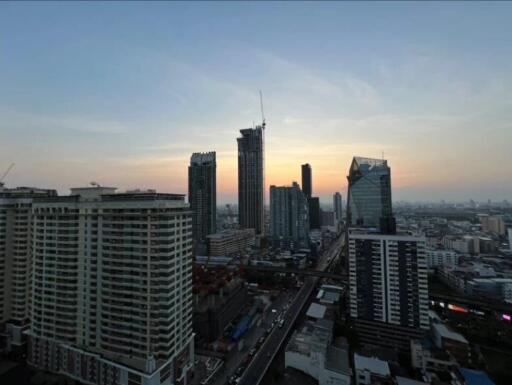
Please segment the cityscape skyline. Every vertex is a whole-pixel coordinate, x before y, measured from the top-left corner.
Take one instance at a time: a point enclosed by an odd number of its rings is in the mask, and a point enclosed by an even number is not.
[[[512,174],[511,162],[512,119],[512,3],[442,2],[261,2],[240,0],[227,2],[0,2],[0,278],[0,384],[183,385],[510,385],[512,376]]]
[[[328,203],[336,190],[345,195],[347,167],[353,156],[381,157],[382,152],[393,168],[394,199],[415,201],[511,199],[512,171],[503,165],[509,162],[511,88],[508,13],[511,4],[406,4],[366,5],[327,3],[289,7],[285,4],[222,4],[197,7],[193,4],[48,4],[2,4],[0,30],[4,38],[0,75],[3,86],[0,95],[0,142],[6,145],[0,155],[2,167],[17,163],[5,183],[9,186],[34,184],[67,193],[71,186],[85,185],[92,180],[124,189],[143,187],[186,194],[188,157],[192,152],[217,151],[218,157],[219,204],[237,202],[237,166],[235,138],[239,130],[261,120],[258,90],[263,90],[267,123],[265,194],[268,202],[269,186],[300,180],[300,163],[309,162],[315,170],[315,194]],[[181,21],[192,15],[200,21],[192,27]],[[435,17],[437,28],[432,32],[429,22]],[[482,26],[475,34],[474,22]],[[440,33],[450,38],[438,39]],[[303,28],[306,19],[311,27]]]

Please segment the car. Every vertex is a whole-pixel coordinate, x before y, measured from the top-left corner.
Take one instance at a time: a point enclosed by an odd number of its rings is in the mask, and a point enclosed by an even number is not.
[[[280,321],[278,327],[281,328],[284,326],[284,319]]]
[[[256,348],[252,348],[249,352],[249,356],[254,356],[256,354],[257,350]]]
[[[258,339],[258,344],[262,344],[265,340],[265,337],[263,336]]]
[[[246,366],[242,365],[238,367],[235,373],[238,377],[244,372],[245,368],[245,367]]]

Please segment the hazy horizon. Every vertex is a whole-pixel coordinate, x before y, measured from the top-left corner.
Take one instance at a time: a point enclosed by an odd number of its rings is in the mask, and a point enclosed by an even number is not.
[[[237,202],[237,139],[239,130],[261,122],[259,90],[263,91],[266,122],[266,192],[268,204],[268,186],[301,183],[300,164],[310,162],[313,172],[313,195],[320,197],[323,204],[331,204],[333,192],[339,191],[346,199],[346,177],[353,155],[387,159],[392,172],[393,201],[492,201],[512,200],[512,24],[512,3],[443,3],[159,3],[0,3],[0,144],[0,175],[13,162],[17,164],[5,181],[8,187],[25,185],[54,188],[65,194],[72,187],[89,185],[90,180],[124,189],[145,188],[187,194],[187,167],[192,152],[217,151],[218,204]]]

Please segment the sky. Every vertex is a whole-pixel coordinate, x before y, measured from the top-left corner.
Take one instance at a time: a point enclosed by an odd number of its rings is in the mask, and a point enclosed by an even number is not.
[[[86,2],[60,3],[1,2],[0,7],[0,174],[13,161],[16,165],[5,180],[7,186],[25,185],[54,188],[65,194],[71,187],[88,185],[92,181],[122,189],[153,188],[163,192],[187,193],[187,166],[192,152],[217,151],[218,203],[237,202],[237,138],[239,130],[261,122],[259,93],[262,89],[266,124],[266,185],[287,185],[300,180],[300,164],[310,163],[313,170],[313,194],[329,205],[336,190],[346,195],[346,177],[352,156],[385,157],[392,170],[393,200],[423,201],[512,200],[512,3],[446,2],[282,2],[191,2]]]

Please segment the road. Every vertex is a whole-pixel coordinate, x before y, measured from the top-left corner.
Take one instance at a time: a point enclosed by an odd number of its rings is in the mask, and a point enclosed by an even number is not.
[[[276,273],[291,273],[297,275],[315,276],[318,277],[323,278],[340,279],[340,274],[332,273],[315,269],[316,270],[306,269],[290,268],[286,267],[270,266],[246,265],[243,269],[250,271],[256,271]]]
[[[278,317],[278,313],[272,313],[269,309],[260,326],[251,328],[244,337],[245,347],[240,351],[236,350],[229,353],[224,369],[211,384],[216,385],[222,385],[226,383],[229,376],[233,374],[237,368],[243,361],[251,349],[256,343],[259,338],[265,335],[265,331],[269,328],[272,322]],[[276,300],[272,302],[271,308],[280,309],[287,303],[290,297],[289,296],[296,293],[292,293],[282,292]]]
[[[319,279],[318,277],[307,277],[304,282],[303,285],[295,297],[284,317],[284,325],[282,328],[276,327],[269,335],[254,358],[250,363],[240,379],[237,385],[258,385],[261,381],[284,341],[291,331],[297,318],[307,303]],[[330,247],[319,259],[317,266],[317,270],[324,271],[341,251],[343,244],[343,236],[340,236],[337,240],[332,243]]]

